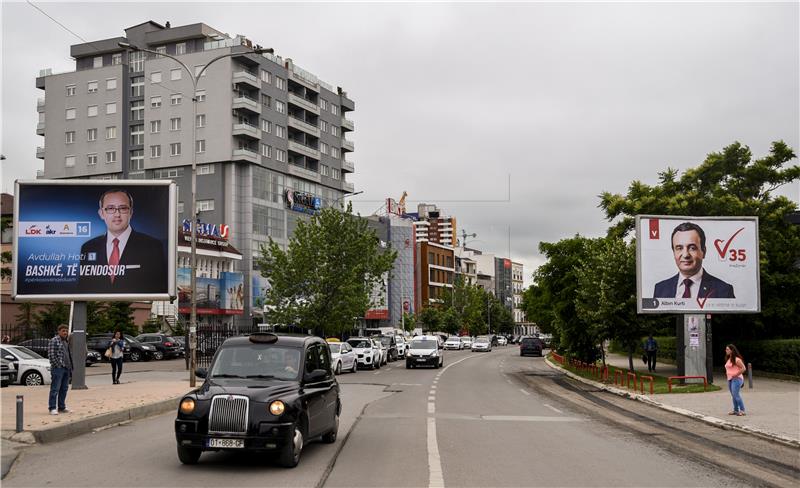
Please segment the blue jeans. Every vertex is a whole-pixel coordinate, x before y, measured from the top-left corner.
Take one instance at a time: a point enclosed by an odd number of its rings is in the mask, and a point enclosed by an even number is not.
[[[54,368],[51,372],[51,384],[49,396],[48,409],[53,411],[57,406],[59,411],[66,409],[65,400],[69,386],[69,382],[71,371],[66,368]]]
[[[741,396],[740,391],[743,386],[744,382],[744,378],[735,378],[728,381],[729,390],[731,394],[733,403],[733,412],[745,412],[745,407]]]

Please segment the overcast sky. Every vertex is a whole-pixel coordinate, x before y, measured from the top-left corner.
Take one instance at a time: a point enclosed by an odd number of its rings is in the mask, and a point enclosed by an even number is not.
[[[737,140],[749,145],[756,155],[763,155],[773,140],[782,139],[800,151],[800,12],[797,2],[776,3],[524,4],[447,4],[93,3],[34,3],[75,33],[89,41],[124,35],[124,28],[149,20],[174,26],[202,22],[231,35],[242,34],[333,84],[345,88],[357,109],[348,115],[355,123],[353,160],[357,171],[348,178],[364,193],[354,198],[355,206],[363,214],[372,214],[387,196],[398,198],[405,189],[411,208],[420,201],[435,203],[458,219],[458,227],[479,234],[472,246],[507,256],[511,229],[511,257],[524,263],[527,285],[532,269],[542,262],[537,249],[539,241],[553,241],[579,233],[598,237],[607,228],[596,197],[603,191],[624,192],[632,179],[655,183],[658,171],[670,166],[681,170],[699,165],[705,155]],[[27,3],[2,2],[2,116],[3,192],[12,192],[15,178],[33,178],[43,164],[34,155],[43,138],[35,134],[37,119],[35,78],[42,67],[58,72],[74,70],[68,47],[81,41]],[[800,182],[782,190],[796,202],[800,197]]]

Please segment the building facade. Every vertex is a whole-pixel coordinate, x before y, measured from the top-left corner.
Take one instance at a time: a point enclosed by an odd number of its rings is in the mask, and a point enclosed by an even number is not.
[[[414,224],[417,242],[431,242],[454,248],[457,244],[457,229],[455,217],[447,216],[443,216],[440,210],[435,205],[422,203],[418,205],[418,213],[412,214],[417,220]]]
[[[527,321],[525,319],[525,314],[522,308],[522,296],[524,289],[524,267],[522,263],[512,262],[512,277],[513,305],[514,324],[522,324]]]
[[[254,286],[262,286],[255,261],[261,245],[272,239],[285,247],[298,222],[323,207],[334,205],[355,188],[345,177],[354,171],[354,164],[345,157],[355,149],[345,133],[354,131],[354,124],[344,116],[356,106],[341,87],[334,87],[279,55],[253,53],[253,43],[243,36],[231,37],[203,23],[174,27],[150,21],[125,29],[125,36],[72,45],[70,52],[76,63],[75,71],[58,74],[43,69],[35,83],[46,95],[36,103],[39,117],[36,133],[44,137],[44,145],[36,149],[37,157],[45,160],[42,178],[149,179],[173,179],[179,187],[178,219],[191,218],[191,164],[197,158],[197,207],[201,220],[229,225],[231,245],[240,251],[245,308],[238,322],[250,324],[262,310],[254,306]],[[196,92],[189,74],[172,58],[121,48],[120,42],[178,57],[198,78]],[[211,60],[226,53],[232,55],[218,60],[204,70]]]
[[[416,309],[417,313],[424,307],[441,302],[445,289],[452,289],[455,275],[455,260],[454,251],[452,247],[430,242],[421,242],[416,244],[417,248],[416,276],[417,284],[416,295],[417,299]]]
[[[371,216],[367,218],[370,227],[375,231],[383,246],[390,248],[397,253],[392,269],[384,279],[385,286],[373,290],[373,305],[367,312],[365,316],[365,323],[367,328],[379,328],[383,327],[402,328],[403,324],[403,313],[415,314],[415,263],[416,253],[412,221],[394,216]]]
[[[495,273],[495,295],[504,307],[513,312],[514,306],[514,299],[512,273],[512,260],[505,258],[501,258],[495,257],[494,261]]]

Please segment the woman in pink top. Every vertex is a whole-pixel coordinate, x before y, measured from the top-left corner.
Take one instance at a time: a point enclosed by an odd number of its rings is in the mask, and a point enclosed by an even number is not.
[[[745,408],[740,392],[744,382],[743,374],[746,370],[742,356],[733,344],[728,344],[725,349],[726,355],[725,366],[729,389],[732,397],[733,405],[733,411],[729,412],[729,415],[735,415],[742,416],[746,415]]]

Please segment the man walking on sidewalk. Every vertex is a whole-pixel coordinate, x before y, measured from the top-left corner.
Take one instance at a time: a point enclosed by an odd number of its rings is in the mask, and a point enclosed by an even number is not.
[[[48,344],[48,356],[51,367],[51,384],[49,396],[48,408],[51,415],[56,415],[70,412],[66,405],[65,401],[68,389],[73,366],[72,359],[67,339],[68,333],[68,326],[63,324],[58,326],[58,330],[57,335],[52,338]]]
[[[644,348],[647,358],[647,364],[649,372],[655,372],[656,362],[656,357],[658,348],[658,344],[651,334],[649,335],[647,340],[645,341]]]

